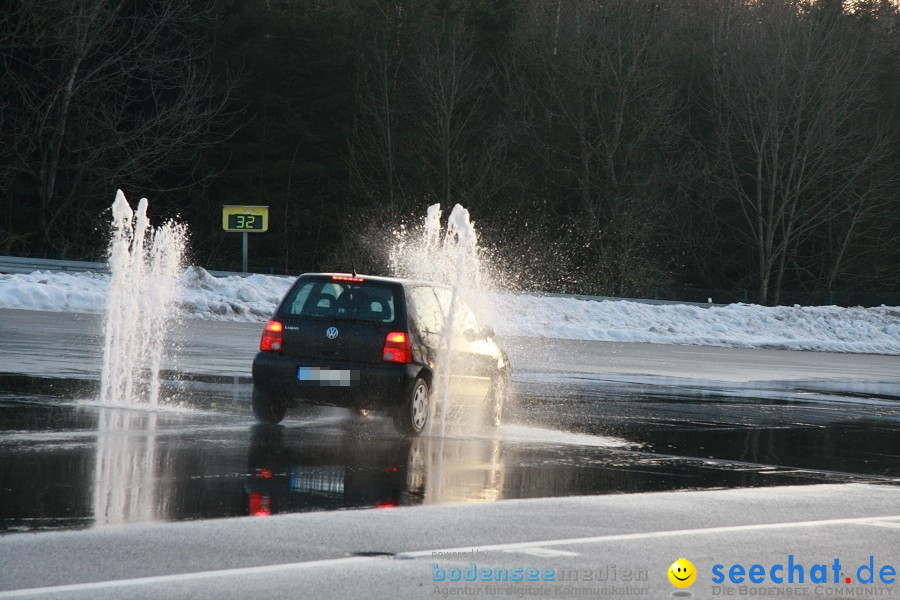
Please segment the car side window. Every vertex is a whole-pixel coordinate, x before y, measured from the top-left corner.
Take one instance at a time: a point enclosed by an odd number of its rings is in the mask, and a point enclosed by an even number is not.
[[[454,318],[455,328],[457,332],[463,332],[470,331],[477,332],[481,329],[474,314],[464,301],[457,299],[455,320]],[[444,315],[449,315],[452,296],[451,291],[444,288],[434,288],[435,295],[437,296],[442,311]]]
[[[460,324],[459,331],[466,332],[473,332],[480,333],[480,326],[474,314],[465,302],[460,299],[458,308],[460,319]]]
[[[432,288],[434,293],[438,300],[442,312],[445,318],[449,313],[452,296],[449,290],[442,288]]]
[[[413,316],[419,329],[424,332],[440,334],[443,330],[444,324],[444,317],[440,305],[431,288],[425,287],[415,287],[410,290],[410,300]]]

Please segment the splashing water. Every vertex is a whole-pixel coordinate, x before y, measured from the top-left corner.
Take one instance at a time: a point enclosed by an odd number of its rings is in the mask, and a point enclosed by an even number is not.
[[[458,310],[461,300],[467,296],[472,297],[480,291],[482,281],[481,264],[475,228],[466,209],[458,204],[454,206],[448,219],[446,231],[441,226],[442,212],[438,203],[428,207],[421,237],[417,239],[398,231],[396,236],[397,242],[391,250],[390,259],[392,270],[396,276],[432,281],[448,285],[452,289],[449,308],[436,362],[433,400],[430,404],[429,433],[435,433],[436,415],[440,415],[439,432],[442,438],[446,431],[446,420],[449,410],[448,395],[450,380],[450,356],[458,331]]]
[[[135,214],[120,189],[112,206],[113,233],[109,248],[109,263],[111,274],[107,303],[103,365],[100,400],[103,404],[127,406],[146,405],[155,409],[159,399],[159,375],[167,330],[171,321],[187,236],[185,226],[169,222],[157,228],[151,227],[147,213],[147,198],[140,200]]]
[[[480,290],[482,283],[481,253],[477,243],[477,235],[468,211],[458,203],[454,206],[448,219],[446,232],[441,224],[442,212],[439,203],[428,207],[426,217],[420,232],[408,232],[404,227],[395,232],[395,243],[390,249],[389,260],[394,276],[438,282],[453,287],[455,291],[474,292]]]

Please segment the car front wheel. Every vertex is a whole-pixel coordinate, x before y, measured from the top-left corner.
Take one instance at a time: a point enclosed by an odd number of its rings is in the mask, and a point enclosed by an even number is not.
[[[430,392],[428,384],[422,377],[417,377],[407,394],[405,401],[394,416],[395,425],[400,432],[408,435],[417,436],[424,430],[428,420],[430,397]]]
[[[286,413],[287,403],[284,399],[267,393],[254,386],[252,394],[252,406],[254,414],[260,423],[271,424],[276,424],[282,421]]]

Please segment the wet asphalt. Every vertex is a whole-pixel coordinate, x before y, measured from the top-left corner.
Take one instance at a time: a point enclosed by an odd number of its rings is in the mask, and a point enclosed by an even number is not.
[[[164,403],[158,410],[101,406],[97,401],[100,344],[96,317],[0,310],[0,532],[82,529],[127,524],[350,509],[620,493],[838,483],[869,483],[897,486],[900,478],[900,361],[897,357],[681,347],[515,339],[506,341],[515,371],[511,403],[501,428],[491,431],[452,419],[444,436],[428,435],[413,439],[397,435],[389,419],[376,416],[361,418],[339,409],[309,406],[292,412],[280,427],[257,426],[249,410],[249,362],[258,338],[258,324],[186,323],[165,367]]]

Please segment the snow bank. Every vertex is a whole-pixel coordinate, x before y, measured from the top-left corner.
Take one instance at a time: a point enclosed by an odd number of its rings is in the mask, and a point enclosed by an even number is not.
[[[817,307],[768,307],[740,304],[705,308],[678,304],[656,305],[625,301],[590,301],[568,298],[499,294],[491,297],[490,312],[504,317],[494,320],[497,334],[552,338],[787,349],[888,354],[900,354],[900,307],[865,308]]]
[[[12,308],[66,312],[103,312],[105,308],[109,276],[95,273],[63,273],[39,271],[29,274],[0,275],[0,308]]]
[[[493,325],[499,335],[632,342],[664,343],[890,354],[900,354],[900,308],[772,307],[739,304],[707,308],[684,305],[654,305],[624,301],[594,301],[523,294],[490,294],[475,305],[482,318]],[[190,267],[180,279],[179,307],[185,317],[218,320],[259,322],[268,319],[294,278],[265,275],[214,277],[201,268]],[[28,275],[0,275],[0,308],[80,312],[103,312],[109,276],[91,273],[62,273],[36,272]]]
[[[294,281],[293,277],[268,276],[262,275],[214,277],[202,268],[190,267],[185,272],[181,280],[180,308],[184,314],[191,317],[218,320],[249,321],[265,321],[269,319],[283,296]]]

